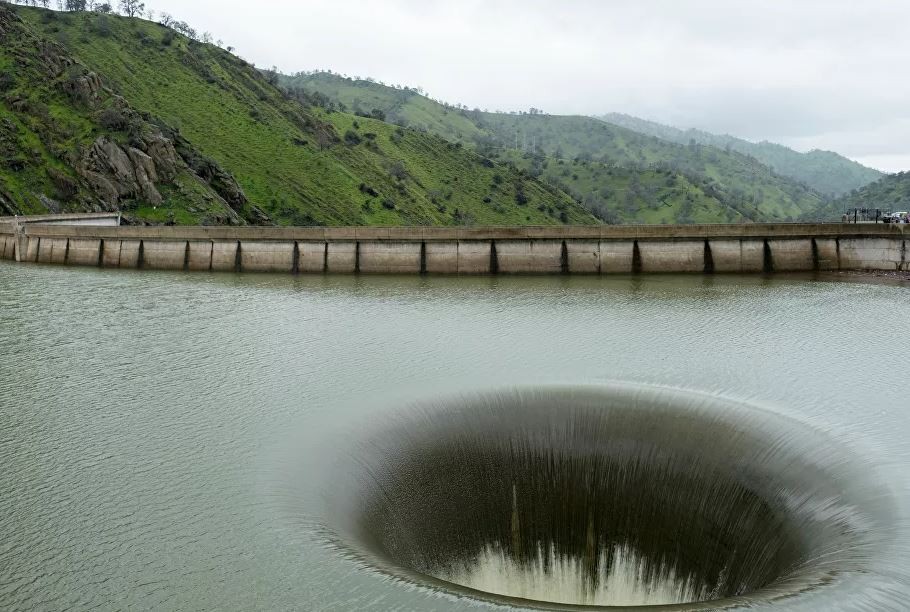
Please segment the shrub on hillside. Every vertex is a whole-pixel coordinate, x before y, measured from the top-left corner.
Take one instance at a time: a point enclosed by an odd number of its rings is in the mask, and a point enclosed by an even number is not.
[[[404,165],[401,161],[396,161],[389,167],[389,175],[393,178],[397,179],[398,181],[402,181],[408,178],[408,174],[407,170]]]
[[[103,110],[99,117],[99,123],[106,129],[114,131],[122,131],[126,129],[128,125],[128,119],[122,112],[117,109],[111,108]]]
[[[2,72],[0,75],[0,92],[4,92],[12,89],[15,85],[15,79],[11,73],[7,72]]]
[[[78,192],[78,185],[75,180],[64,173],[54,168],[50,167],[45,171],[55,187],[58,197],[63,200],[71,200]]]
[[[372,197],[379,197],[379,192],[374,188],[362,182],[359,187],[360,191]]]
[[[355,146],[361,143],[362,141],[360,137],[357,133],[352,130],[347,130],[344,135],[344,141],[347,145],[351,146]]]
[[[515,199],[517,205],[522,206],[528,204],[530,200],[524,191],[523,186],[519,185],[516,190]]]

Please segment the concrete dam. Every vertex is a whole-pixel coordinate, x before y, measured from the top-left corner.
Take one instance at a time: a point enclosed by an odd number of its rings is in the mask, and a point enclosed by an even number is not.
[[[163,227],[120,226],[118,214],[0,218],[0,258],[20,262],[137,269],[287,273],[302,274],[545,274],[754,273],[858,270],[910,271],[909,232],[901,225],[853,224],[773,224],[641,226],[479,227],[457,228],[409,227]]]

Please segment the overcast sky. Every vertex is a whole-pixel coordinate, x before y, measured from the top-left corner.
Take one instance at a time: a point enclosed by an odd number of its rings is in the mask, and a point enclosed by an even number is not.
[[[886,171],[910,170],[910,3],[906,0],[624,0],[379,0],[271,0],[267,1],[209,0],[146,0],[149,8],[170,13],[236,47],[237,53],[260,66],[276,65],[284,72],[321,69],[424,88],[434,98],[494,110],[516,110],[536,107],[555,114],[596,114],[622,112],[685,128],[695,127],[756,140],[767,139],[800,149],[827,148]]]

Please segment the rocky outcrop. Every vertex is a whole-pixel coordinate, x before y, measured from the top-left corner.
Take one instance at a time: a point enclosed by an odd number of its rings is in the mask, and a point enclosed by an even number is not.
[[[67,78],[62,80],[60,85],[64,92],[72,99],[92,107],[96,106],[101,101],[104,88],[101,79],[95,72],[82,72],[77,69]]]
[[[157,133],[144,137],[145,153],[153,160],[159,179],[165,182],[171,182],[176,178],[178,171],[178,156],[173,143],[162,135]]]
[[[59,44],[47,40],[43,40],[38,42],[38,53],[40,60],[40,64],[45,70],[49,77],[54,79],[62,75],[65,70],[76,63],[74,59],[68,56],[65,51]]]
[[[11,216],[21,214],[21,212],[13,202],[12,196],[3,190],[1,185],[0,188],[0,216]]]
[[[158,181],[157,169],[153,160],[150,156],[130,146],[125,150],[106,136],[100,136],[85,153],[77,166],[77,172],[87,180],[94,190],[109,207],[116,208],[122,197],[142,199],[154,205],[159,205],[164,201],[154,184]]]

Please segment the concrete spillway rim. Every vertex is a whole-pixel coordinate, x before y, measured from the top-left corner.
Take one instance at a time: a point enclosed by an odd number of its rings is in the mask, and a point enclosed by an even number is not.
[[[803,430],[820,444],[830,444],[838,448],[845,446],[834,434],[817,430],[801,420],[780,413],[772,408],[743,399],[716,394],[708,395],[700,391],[665,385],[648,385],[620,382],[610,382],[596,385],[540,385],[517,390],[513,388],[497,388],[465,394],[451,394],[447,396],[430,398],[416,404],[446,401],[464,401],[466,397],[479,398],[503,393],[538,392],[570,393],[579,392],[617,393],[633,398],[640,396],[653,398],[668,397],[680,401],[710,402],[712,410],[723,410],[732,406],[771,419],[774,428],[788,427],[796,431]],[[614,610],[618,608],[544,602],[499,595],[455,585],[434,577],[399,566],[392,566],[377,557],[373,551],[352,544],[350,540],[331,527],[316,521],[309,526],[321,535],[323,543],[370,572],[375,572],[418,589],[429,588],[434,592],[457,598],[465,598],[487,602],[494,605],[518,606],[546,610],[576,610],[595,609]],[[786,600],[821,588],[818,583],[801,585],[798,579],[785,588],[770,587],[745,595],[697,603],[662,606],[648,606],[629,609],[646,609],[684,611],[749,608]],[[875,542],[885,555],[886,543]]]

